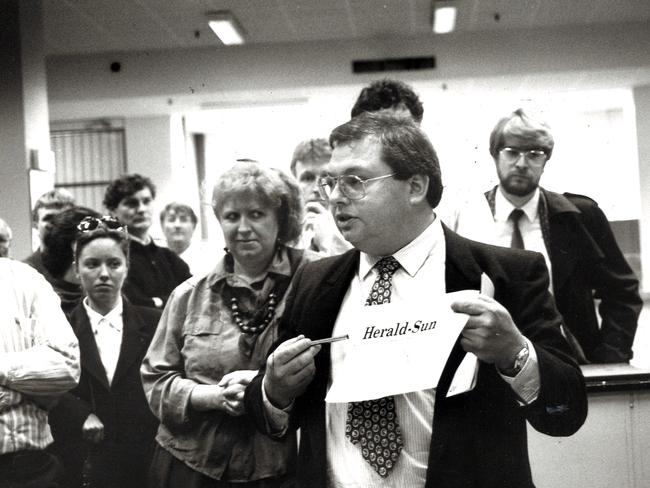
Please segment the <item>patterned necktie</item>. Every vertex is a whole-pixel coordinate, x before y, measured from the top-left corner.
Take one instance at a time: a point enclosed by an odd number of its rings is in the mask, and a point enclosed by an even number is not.
[[[346,424],[346,438],[354,444],[360,444],[362,456],[382,478],[387,477],[394,466],[398,458],[403,446],[400,427],[396,415],[394,398],[389,396],[380,399],[349,403]],[[378,273],[370,294],[366,301],[366,305],[375,305],[390,302],[391,296],[392,276],[400,266],[396,259],[390,256],[379,260],[375,266]]]
[[[524,211],[519,208],[514,208],[510,214],[509,219],[512,223],[513,229],[510,247],[514,249],[524,249],[524,244],[523,239],[519,225],[519,221],[524,214]]]

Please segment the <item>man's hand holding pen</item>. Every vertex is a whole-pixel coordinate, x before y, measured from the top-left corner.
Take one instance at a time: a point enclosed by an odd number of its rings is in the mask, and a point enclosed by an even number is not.
[[[263,382],[263,386],[269,400],[274,406],[283,409],[289,406],[307,387],[315,375],[315,367],[314,358],[322,348],[319,344],[313,345],[311,340],[300,335],[282,343],[267,359],[266,366],[266,371]]]

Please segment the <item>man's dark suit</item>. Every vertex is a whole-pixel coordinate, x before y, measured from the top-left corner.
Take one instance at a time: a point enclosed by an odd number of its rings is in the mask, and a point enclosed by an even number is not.
[[[547,203],[549,227],[549,252],[552,270],[554,292],[557,308],[563,316],[567,327],[577,339],[589,361],[602,362],[628,361],[632,356],[632,346],[642,303],[638,290],[638,281],[621,252],[606,217],[594,201],[584,196],[568,194],[563,195],[541,189]],[[599,328],[594,303],[594,297],[600,300],[599,310],[603,325]]]
[[[481,364],[476,388],[468,393],[449,398],[445,396],[457,367],[465,354],[457,342],[448,361],[437,389],[426,486],[432,488],[461,487],[533,487],[527,453],[526,419],[538,430],[550,435],[566,436],[574,433],[582,424],[586,416],[587,404],[583,378],[579,369],[570,357],[569,349],[559,330],[560,317],[547,290],[548,278],[542,256],[523,251],[512,251],[466,240],[445,228],[446,248],[446,284],[448,292],[466,289],[479,289],[481,272],[485,272],[495,284],[495,299],[507,308],[523,334],[533,342],[538,356],[541,384],[538,399],[529,406],[519,407],[512,389],[500,378],[493,365]],[[310,263],[297,273],[281,326],[285,339],[301,333],[313,340],[330,336],[344,296],[358,266],[359,254],[356,250],[345,254]],[[316,374],[305,393],[296,399],[291,416],[292,426],[302,428],[297,478],[299,487],[326,487],[326,452],[325,397],[329,375],[330,355],[327,346],[316,357]],[[245,400],[247,412],[254,417],[259,429],[266,430],[261,389],[262,373],[247,388]]]
[[[68,317],[79,341],[82,371],[79,385],[63,397],[50,416],[57,454],[62,456],[72,477],[71,483],[77,483],[81,466],[90,446],[90,461],[93,466],[93,475],[102,480],[102,484],[91,484],[91,486],[118,486],[142,488],[151,458],[158,422],[149,409],[143,390],[140,375],[140,366],[156,328],[161,312],[151,308],[135,306],[123,299],[123,338],[118,363],[110,386],[98,351],[91,325],[83,304],[79,304]],[[82,426],[90,413],[94,413],[104,424],[104,440],[93,446],[81,439]],[[103,484],[109,480],[113,480],[113,484]]]

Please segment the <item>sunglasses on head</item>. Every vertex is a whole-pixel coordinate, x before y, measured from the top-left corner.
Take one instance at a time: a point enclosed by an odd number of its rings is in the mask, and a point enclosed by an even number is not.
[[[126,226],[122,225],[118,220],[110,216],[104,216],[99,218],[88,216],[83,219],[77,226],[77,230],[82,233],[95,231],[100,228],[110,230],[126,233]]]

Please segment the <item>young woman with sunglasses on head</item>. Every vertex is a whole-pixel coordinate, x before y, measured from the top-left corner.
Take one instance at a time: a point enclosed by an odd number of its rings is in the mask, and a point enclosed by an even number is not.
[[[139,369],[160,317],[160,312],[151,308],[133,305],[122,296],[122,289],[129,267],[129,239],[126,229],[116,219],[88,217],[79,223],[74,253],[75,257],[74,269],[86,297],[68,316],[79,342],[82,371],[79,386],[66,395],[55,409],[54,416],[59,436],[57,440],[67,474],[66,487],[84,486],[110,488],[142,488],[150,462],[157,422],[148,407],[140,379]]]
[[[43,234],[43,250],[41,254],[42,262],[46,272],[44,276],[48,281],[61,300],[61,308],[65,314],[69,314],[80,302],[84,295],[74,268],[73,244],[77,235],[77,227],[82,220],[89,217],[101,217],[99,213],[92,209],[80,206],[73,206],[52,216],[50,223]]]

